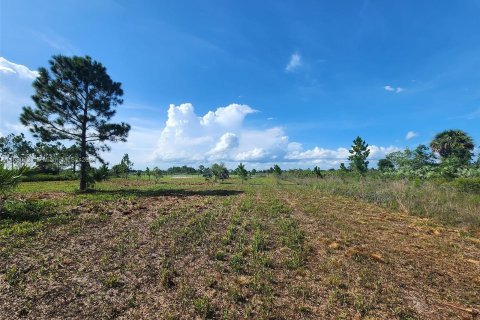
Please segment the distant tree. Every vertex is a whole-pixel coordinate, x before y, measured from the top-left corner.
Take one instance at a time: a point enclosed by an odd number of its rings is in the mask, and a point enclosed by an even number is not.
[[[377,164],[378,170],[382,172],[387,172],[385,171],[393,170],[395,167],[393,163],[388,159],[380,159]]]
[[[314,173],[317,178],[322,178],[322,175],[320,167],[316,166],[315,166],[313,170]]]
[[[275,164],[272,169],[273,169],[273,171],[274,175],[278,177],[282,175],[282,170],[279,165]]]
[[[205,171],[205,169],[206,169],[204,165],[200,165],[198,169],[198,173],[201,175],[203,175]]]
[[[216,163],[212,165],[210,169],[214,177],[215,182],[216,181],[221,180],[219,181],[224,181],[224,180],[229,178],[229,172],[223,163],[218,164]]]
[[[458,163],[458,165],[467,165],[471,160],[473,155],[474,143],[472,138],[468,134],[461,130],[445,130],[445,131],[438,133],[430,143],[430,148],[435,152],[439,153],[441,157],[442,161],[449,159],[455,159]]]
[[[12,133],[8,135],[0,137],[0,160],[4,162],[5,163],[9,162],[12,170],[14,166],[14,155],[13,140],[15,135]]]
[[[353,139],[353,144],[349,152],[351,154],[348,158],[350,161],[350,168],[362,174],[367,173],[369,161],[366,160],[370,154],[370,150],[368,149],[368,145],[360,136],[356,136],[358,137],[354,141]]]
[[[137,170],[135,173],[138,178],[140,178],[142,174],[142,171],[141,170]]]
[[[109,175],[109,170],[107,165],[106,164],[102,164],[99,169],[92,168],[93,180],[94,178],[95,182],[100,182],[108,179]]]
[[[14,156],[16,159],[17,165],[18,167],[22,167],[26,165],[28,160],[33,154],[34,149],[31,142],[26,140],[24,134],[22,133],[18,135],[16,135],[13,139],[13,148]]]
[[[248,179],[248,172],[245,168],[245,167],[241,162],[236,169],[238,175],[240,178],[242,182],[242,183]]]
[[[254,167],[250,172],[251,177],[252,176],[255,176],[257,173],[257,171]]]
[[[6,162],[10,162],[11,169],[13,170],[14,166],[21,167],[25,166],[30,158],[32,157],[34,149],[30,141],[26,140],[24,134],[22,133],[18,135],[12,133],[4,137],[0,137],[0,159]]]
[[[343,172],[346,172],[350,170],[345,166],[345,165],[344,163],[340,163],[339,170]]]
[[[202,176],[204,177],[206,181],[209,181],[213,176],[212,172],[210,168],[204,168]]]
[[[34,136],[46,142],[62,140],[72,141],[79,146],[81,158],[80,167],[80,190],[87,190],[87,177],[90,161],[88,157],[91,156],[103,163],[103,159],[99,156],[99,151],[105,151],[110,149],[104,142],[126,141],[130,127],[127,123],[118,124],[109,122],[116,113],[115,107],[123,103],[121,83],[112,81],[103,65],[87,56],[83,57],[69,57],[58,55],[50,59],[50,72],[45,68],[39,68],[39,75],[33,83],[35,93],[32,98],[37,108],[24,107],[20,119],[22,124],[29,127]]]
[[[145,172],[145,173],[148,177],[149,181],[150,179],[150,177],[152,173],[151,172],[150,168],[148,167],[146,167]]]
[[[58,174],[60,170],[60,165],[61,161],[65,155],[61,152],[65,152],[65,148],[60,144],[51,143],[37,142],[34,148],[34,161],[36,165],[38,172],[42,173],[53,174]]]
[[[158,167],[154,167],[152,171],[153,175],[155,179],[155,183],[158,183],[158,181],[162,176],[162,172]]]
[[[65,149],[67,150],[65,150],[66,163],[72,167],[72,170],[75,175],[76,171],[77,166],[81,159],[81,152],[80,147],[76,144],[75,144]]]
[[[435,156],[429,149],[426,145],[420,144],[415,148],[411,154],[411,163],[412,167],[414,170],[422,168],[426,166],[431,166],[433,165],[435,160]]]
[[[129,172],[131,171],[133,166],[133,162],[130,161],[129,156],[128,154],[124,154],[124,156],[123,156],[119,166],[120,166],[120,174],[124,176],[126,180],[127,179],[128,179]]]

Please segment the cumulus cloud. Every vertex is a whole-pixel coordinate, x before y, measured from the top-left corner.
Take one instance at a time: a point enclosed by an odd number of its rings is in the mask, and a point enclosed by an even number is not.
[[[285,167],[308,167],[312,165],[319,165],[323,168],[337,167],[342,162],[347,162],[349,153],[347,148],[328,149],[319,147],[305,150],[300,143],[290,141],[283,128],[279,127],[274,127],[263,129],[252,129],[245,126],[245,118],[256,110],[246,105],[234,104],[211,111],[202,116],[197,115],[192,104],[187,103],[179,105],[170,105],[165,126],[162,130],[154,154],[153,162],[182,163],[209,163],[221,161],[235,165],[239,162],[245,162],[258,167],[263,167],[278,163]],[[374,145],[369,147],[373,164],[375,160],[383,157],[388,153],[401,150],[395,146],[383,147]]]
[[[388,85],[384,86],[384,88],[385,90],[390,92],[399,93],[404,91],[404,89],[400,87],[396,87],[396,88],[389,85]]]
[[[292,72],[294,71],[302,65],[302,59],[300,54],[299,53],[295,53],[291,55],[289,62],[285,68],[285,71],[288,72]]]
[[[247,105],[231,104],[225,107],[221,107],[202,116],[198,116],[195,112],[193,105],[189,103],[185,103],[177,106],[170,105],[168,111],[168,117],[164,128],[161,133],[154,156],[157,159],[163,161],[198,161],[221,160],[234,159],[236,152],[245,152],[250,145],[247,137],[255,131],[250,131],[243,128],[243,123],[246,116],[257,111]]]
[[[33,93],[32,82],[38,76],[38,72],[30,69],[26,66],[12,62],[3,57],[0,57],[0,130],[4,133],[12,132],[12,130],[18,131],[19,127],[19,116],[22,106],[33,104],[30,97]]]
[[[419,134],[416,132],[412,131],[408,131],[405,137],[406,140],[409,140],[418,136]]]

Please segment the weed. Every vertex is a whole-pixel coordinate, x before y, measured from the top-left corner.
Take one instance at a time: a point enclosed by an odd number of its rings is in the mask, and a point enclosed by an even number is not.
[[[196,313],[203,319],[209,319],[213,318],[214,314],[214,310],[213,309],[210,300],[206,297],[202,297],[204,298],[198,298],[193,301],[194,308]]]

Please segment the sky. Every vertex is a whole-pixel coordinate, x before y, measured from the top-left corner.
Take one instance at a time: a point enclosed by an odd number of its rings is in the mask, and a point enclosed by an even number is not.
[[[319,166],[323,169],[335,167],[346,160],[352,140],[359,134],[370,146],[372,164],[390,152],[430,142],[436,133],[446,129],[463,129],[480,144],[480,0],[438,1],[255,1],[211,0],[207,1],[39,0],[0,0],[0,134],[28,132],[17,120],[23,105],[34,105],[30,98],[33,92],[31,84],[39,67],[46,67],[53,54],[88,56],[104,64],[113,80],[122,82],[125,103],[118,107],[115,120],[132,124],[128,142],[112,144],[112,151],[103,156],[112,164],[118,163],[123,153],[128,153],[138,169],[156,165],[164,169],[173,164],[199,165],[222,161],[232,168],[242,161],[249,168],[265,168],[277,163],[286,168]]]

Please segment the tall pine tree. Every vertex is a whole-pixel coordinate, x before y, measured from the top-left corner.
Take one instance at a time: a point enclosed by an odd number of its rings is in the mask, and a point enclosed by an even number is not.
[[[369,161],[366,160],[370,154],[370,150],[368,149],[368,145],[360,136],[356,136],[358,137],[353,141],[353,144],[349,152],[351,154],[348,158],[350,161],[350,168],[353,170],[363,174],[367,172],[368,168]]]
[[[106,142],[126,141],[131,126],[125,123],[111,123],[110,121],[116,112],[115,108],[123,103],[121,83],[113,81],[102,64],[93,60],[89,56],[81,57],[76,56],[70,57],[56,55],[49,61],[50,71],[45,68],[39,68],[39,75],[33,84],[35,93],[32,98],[37,108],[24,107],[20,119],[23,124],[29,127],[34,136],[46,142],[61,140],[69,140],[80,147],[80,190],[87,190],[87,172],[90,165],[90,156],[102,162],[99,152],[109,150]]]

